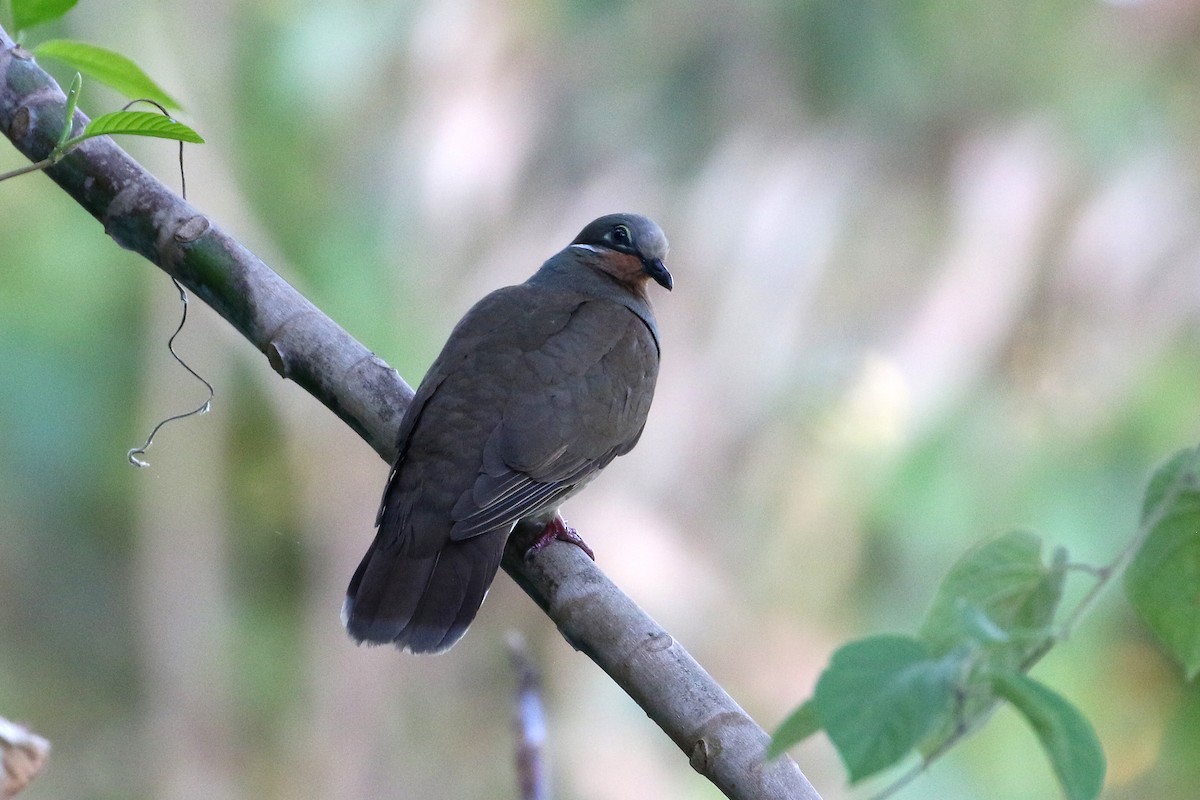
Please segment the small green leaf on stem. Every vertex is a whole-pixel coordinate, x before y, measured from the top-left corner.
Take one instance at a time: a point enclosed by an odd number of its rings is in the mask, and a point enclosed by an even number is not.
[[[1049,567],[1042,562],[1040,538],[1030,532],[1014,531],[987,542],[964,555],[944,578],[919,634],[937,655],[970,642],[992,647],[1005,646],[1018,662],[1022,654],[1040,634],[1048,631],[1061,597],[1065,574],[1065,557],[1057,557]]]
[[[913,750],[916,745],[934,729],[946,723],[952,714],[956,679],[961,669],[961,660],[956,657],[934,658],[925,642],[907,636],[881,635],[844,645],[836,652],[818,682],[812,703],[816,714],[847,767],[852,783],[894,764]]]
[[[37,56],[54,58],[111,87],[131,99],[150,98],[167,107],[177,109],[181,106],[132,61],[119,53],[81,42],[60,39],[43,42],[33,49]]]
[[[67,97],[64,126],[54,150],[60,151],[65,147],[74,130],[74,118],[82,83],[82,75],[77,72],[71,84]]]
[[[71,142],[76,143],[96,136],[126,134],[162,138],[198,144],[204,143],[204,139],[194,130],[188,126],[154,112],[130,111],[118,111],[102,115],[92,120],[81,135]]]
[[[1126,593],[1134,608],[1183,667],[1189,680],[1200,673],[1200,477],[1197,472],[1200,455],[1196,449],[1188,449],[1175,455],[1155,473],[1147,489],[1143,512],[1143,524],[1151,527],[1124,575]]]
[[[792,712],[781,724],[774,734],[767,750],[766,757],[770,759],[776,758],[792,746],[804,740],[821,729],[822,725],[813,700],[808,700]]]
[[[57,19],[62,16],[76,4],[77,0],[12,0],[12,8],[14,28],[18,31],[22,31],[39,24]]]
[[[1143,498],[1142,517],[1143,522],[1168,511],[1167,504],[1173,504],[1176,496],[1190,491],[1194,493],[1200,488],[1197,481],[1197,470],[1200,466],[1200,447],[1183,449],[1175,453],[1152,475]]]
[[[1050,760],[1067,800],[1092,800],[1099,795],[1103,785],[1106,763],[1104,753],[1092,727],[1085,717],[1068,701],[1044,685],[1019,672],[994,675],[994,686],[997,693],[1009,701],[1026,719],[1034,730]]]

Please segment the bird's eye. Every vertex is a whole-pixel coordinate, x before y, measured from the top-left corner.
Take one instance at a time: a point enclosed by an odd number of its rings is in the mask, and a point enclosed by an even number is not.
[[[629,229],[624,225],[618,225],[612,230],[611,237],[615,244],[622,245],[627,245],[631,244],[631,235]]]

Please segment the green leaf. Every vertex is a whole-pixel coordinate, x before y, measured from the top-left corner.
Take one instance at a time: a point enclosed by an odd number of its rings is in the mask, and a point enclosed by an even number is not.
[[[809,700],[798,707],[784,720],[773,735],[766,754],[767,759],[776,758],[789,748],[807,738],[821,729],[822,725],[813,700]]]
[[[1065,576],[1065,552],[1059,552],[1050,566],[1043,564],[1040,539],[1030,532],[1015,531],[984,543],[963,556],[942,581],[919,634],[937,655],[944,654],[966,643],[977,643],[996,651],[996,659],[1005,655],[1019,661],[1023,653],[1042,635],[1047,633],[1060,600]]]
[[[116,135],[123,134],[163,138],[199,144],[204,143],[204,139],[190,127],[155,112],[118,111],[105,114],[92,120],[75,142],[101,135]]]
[[[836,652],[818,682],[811,705],[849,771],[851,781],[856,781],[894,764],[910,752],[922,738],[946,721],[952,713],[955,681],[962,663],[956,658],[933,659],[925,643],[910,637],[886,635],[873,637],[845,645]]]
[[[1143,523],[1152,526],[1124,575],[1125,592],[1134,608],[1183,667],[1188,678],[1194,678],[1200,670],[1200,479],[1197,475],[1198,450],[1190,449],[1176,454],[1154,474],[1148,487],[1143,509]]]
[[[180,108],[180,104],[163,90],[133,62],[121,54],[85,43],[62,39],[43,42],[33,49],[37,56],[54,58],[113,88],[131,99],[151,99],[168,108]]]
[[[1092,800],[1099,795],[1103,785],[1106,765],[1104,753],[1092,727],[1086,718],[1068,701],[1044,685],[1021,673],[1014,672],[994,675],[994,685],[997,693],[1009,701],[1027,720],[1037,735],[1049,759],[1068,800]]]
[[[76,4],[77,0],[12,0],[12,7],[14,28],[19,31],[25,30],[36,25],[56,19],[62,16]]]
[[[66,105],[63,128],[56,146],[56,150],[62,151],[74,130],[74,118],[78,103],[82,82],[81,74],[77,72],[72,82],[66,97]]]
[[[1180,495],[1190,488],[1194,491],[1197,485],[1195,472],[1200,461],[1200,448],[1186,448],[1175,453],[1160,467],[1156,470],[1148,483],[1145,495],[1143,499],[1142,520],[1144,521],[1156,514],[1167,510],[1162,504],[1171,499],[1168,495],[1175,494],[1178,486]]]

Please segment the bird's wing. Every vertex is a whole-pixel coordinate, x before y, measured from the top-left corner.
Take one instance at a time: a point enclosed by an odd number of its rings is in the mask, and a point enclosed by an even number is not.
[[[544,302],[541,291],[525,285],[498,290],[477,303],[457,325],[417,391],[399,426],[397,458],[390,474],[378,517],[376,537],[350,582],[343,612],[347,629],[358,641],[391,642],[414,652],[436,652],[453,645],[473,619],[496,572],[508,530],[498,530],[460,542],[451,542],[451,511],[461,494],[470,490],[482,462],[485,445],[502,417],[505,404],[520,381],[524,354],[536,348],[569,322],[571,307]]]
[[[378,531],[375,547],[381,554],[396,553],[415,558],[435,556],[450,539],[451,511],[463,493],[469,491],[483,462],[485,447],[502,419],[507,402],[525,380],[528,353],[535,352],[569,323],[575,303],[548,303],[543,292],[524,284],[497,290],[478,302],[459,322],[420,385],[399,427],[397,458],[390,473],[377,518]]]
[[[552,508],[591,479],[616,456],[629,452],[640,436],[648,412],[657,375],[659,356],[657,342],[643,320],[623,305],[607,300],[589,299],[576,303],[566,324],[520,358],[516,384],[484,446],[479,471],[468,491],[462,492],[452,510],[451,540],[461,540],[511,525],[523,517]]]

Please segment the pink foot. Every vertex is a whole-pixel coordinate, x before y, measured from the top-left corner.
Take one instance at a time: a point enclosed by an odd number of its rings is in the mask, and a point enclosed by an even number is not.
[[[525,555],[527,559],[557,539],[577,546],[594,561],[595,560],[593,552],[590,548],[573,528],[567,526],[564,520],[560,515],[556,515],[545,527],[542,532],[526,551]]]

